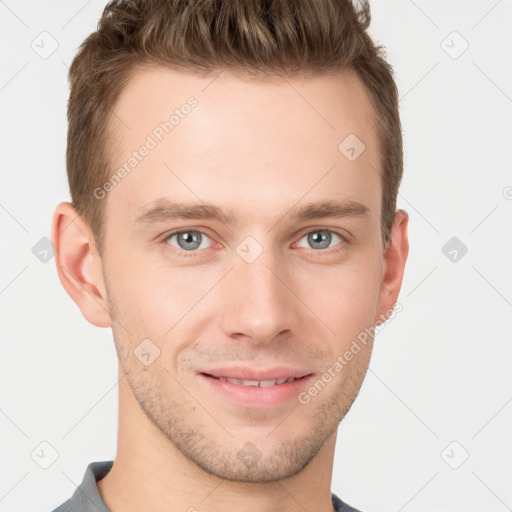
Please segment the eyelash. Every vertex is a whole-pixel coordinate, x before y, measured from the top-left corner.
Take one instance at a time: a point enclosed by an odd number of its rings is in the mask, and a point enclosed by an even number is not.
[[[196,229],[181,229],[168,233],[163,237],[163,241],[167,248],[173,252],[177,257],[194,257],[199,256],[201,252],[206,249],[197,249],[188,251],[182,250],[170,245],[167,241],[173,236],[188,232],[200,233],[213,241],[212,237],[203,231]],[[309,252],[313,252],[317,254],[321,253],[334,254],[344,249],[346,245],[350,243],[349,239],[346,236],[335,230],[323,228],[317,228],[306,232],[301,235],[296,243],[300,242],[304,237],[311,233],[324,232],[333,233],[341,238],[342,241],[332,248],[324,249],[309,249]]]

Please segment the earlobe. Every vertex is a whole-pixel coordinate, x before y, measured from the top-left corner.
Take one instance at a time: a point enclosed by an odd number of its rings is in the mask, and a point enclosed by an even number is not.
[[[385,322],[392,313],[394,306],[397,302],[402,283],[405,266],[409,250],[409,246],[407,230],[409,217],[406,211],[402,210],[396,210],[395,215],[394,222],[391,230],[391,234],[384,253],[383,269],[376,322],[381,323]]]
[[[111,327],[111,320],[108,310],[108,305],[105,285],[103,280],[102,265],[90,228],[81,216],[77,212],[71,203],[63,202],[58,205],[54,213],[52,223],[52,240],[56,248],[55,260],[60,281],[67,292],[76,303],[84,316],[91,323],[100,327]]]

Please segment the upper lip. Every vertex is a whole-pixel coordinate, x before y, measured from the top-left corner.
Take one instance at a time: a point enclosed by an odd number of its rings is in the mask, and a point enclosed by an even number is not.
[[[311,372],[307,370],[300,369],[289,367],[276,367],[264,369],[259,369],[243,367],[224,367],[222,368],[218,368],[202,370],[198,373],[206,374],[215,377],[222,377],[243,380],[248,380],[261,381],[268,380],[287,379],[291,377],[300,378],[310,374]]]

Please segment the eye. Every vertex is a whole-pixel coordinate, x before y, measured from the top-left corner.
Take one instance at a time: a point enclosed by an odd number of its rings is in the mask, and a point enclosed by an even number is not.
[[[339,238],[338,246],[340,242],[346,242],[346,238],[337,233],[333,231],[327,230],[316,230],[308,233],[299,240],[299,247],[301,241],[305,240],[307,244],[311,244],[308,247],[317,250],[327,249],[330,248],[332,242]]]
[[[209,247],[207,242],[212,240],[204,233],[200,231],[188,230],[184,230],[178,232],[172,233],[166,238],[166,242],[173,246],[177,249],[182,251],[191,252],[200,249],[205,249]]]

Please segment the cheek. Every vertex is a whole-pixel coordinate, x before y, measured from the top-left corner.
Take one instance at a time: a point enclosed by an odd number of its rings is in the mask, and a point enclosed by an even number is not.
[[[296,278],[301,291],[299,295],[324,324],[328,326],[327,332],[334,335],[338,342],[350,341],[366,328],[373,325],[378,305],[378,296],[380,288],[381,266],[377,258],[367,257],[362,254],[348,262],[339,265],[310,267],[308,273],[303,273],[301,278],[298,271]]]
[[[146,255],[132,256],[117,260],[109,275],[110,291],[114,297],[119,312],[134,332],[142,333],[146,336],[153,336],[158,339],[182,319],[201,299],[215,283],[219,278],[214,268],[186,267],[179,268],[168,265],[163,257],[150,257]]]

